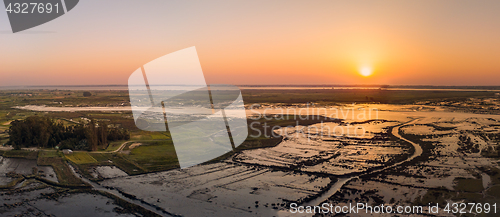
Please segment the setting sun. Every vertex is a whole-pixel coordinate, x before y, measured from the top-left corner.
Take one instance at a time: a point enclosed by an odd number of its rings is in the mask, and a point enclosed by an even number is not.
[[[372,69],[369,67],[362,67],[359,72],[361,75],[366,77],[371,75],[372,73]]]

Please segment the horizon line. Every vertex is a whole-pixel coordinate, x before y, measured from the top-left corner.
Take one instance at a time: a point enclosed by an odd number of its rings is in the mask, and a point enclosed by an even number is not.
[[[252,87],[499,87],[500,89],[500,85],[443,85],[421,84],[412,85],[406,84],[395,84],[391,85],[387,84],[236,84],[233,86]],[[130,86],[127,84],[101,84],[97,85],[93,84],[89,85],[85,84],[65,85],[54,85],[48,84],[46,85],[0,85],[0,88],[15,87],[101,87],[124,86]],[[161,84],[157,85],[151,85],[154,86],[198,86],[200,85],[178,84]],[[215,83],[213,84],[207,84],[210,85],[215,85],[219,83]]]

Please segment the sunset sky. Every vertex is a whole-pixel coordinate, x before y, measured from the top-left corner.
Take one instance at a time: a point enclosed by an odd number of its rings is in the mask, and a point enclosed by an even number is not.
[[[13,34],[3,7],[0,16],[0,86],[31,85],[89,85],[126,84],[129,76],[142,65],[163,55],[195,45],[208,83],[247,84],[267,85],[272,84],[359,84],[424,85],[500,85],[500,1],[423,0],[407,1],[301,1],[282,0],[223,1],[111,0],[82,0],[72,11],[56,20],[20,33]]]

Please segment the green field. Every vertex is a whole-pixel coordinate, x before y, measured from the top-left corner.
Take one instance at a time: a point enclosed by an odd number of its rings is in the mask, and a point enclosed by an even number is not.
[[[98,161],[94,164],[84,165],[77,165],[80,166],[84,166],[81,168],[90,168],[87,166],[109,165],[114,165],[116,166],[130,175],[135,175],[144,173],[148,172],[148,171],[136,163],[125,158],[124,154],[114,153],[90,153],[88,154]]]
[[[68,159],[74,163],[78,164],[82,164],[95,163],[97,162],[96,159],[95,159],[86,152],[74,152],[74,153],[66,155],[64,156]]]
[[[38,158],[55,157],[61,157],[62,155],[62,153],[58,152],[55,150],[46,150],[42,151],[39,151],[38,154]]]
[[[139,131],[135,131],[137,132],[132,132],[131,139],[136,140],[167,140],[171,139],[171,138],[168,132],[155,132]]]
[[[20,150],[11,150],[6,152],[2,155],[5,157],[16,158],[23,158],[35,160],[38,156],[38,152],[34,151]]]
[[[114,142],[109,143],[108,147],[105,147],[107,148],[103,151],[110,152],[117,150],[125,141],[116,141]]]
[[[123,157],[138,164],[143,168],[150,172],[166,170],[179,167],[177,157],[175,153],[175,149],[171,140],[167,141],[163,141],[149,142],[144,143],[140,146],[133,148],[128,155],[124,155]]]

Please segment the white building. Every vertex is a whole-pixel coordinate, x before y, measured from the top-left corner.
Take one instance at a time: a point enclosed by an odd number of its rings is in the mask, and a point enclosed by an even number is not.
[[[73,152],[73,151],[69,149],[65,149],[61,151],[64,153],[62,154],[69,155],[67,154],[72,154]]]

